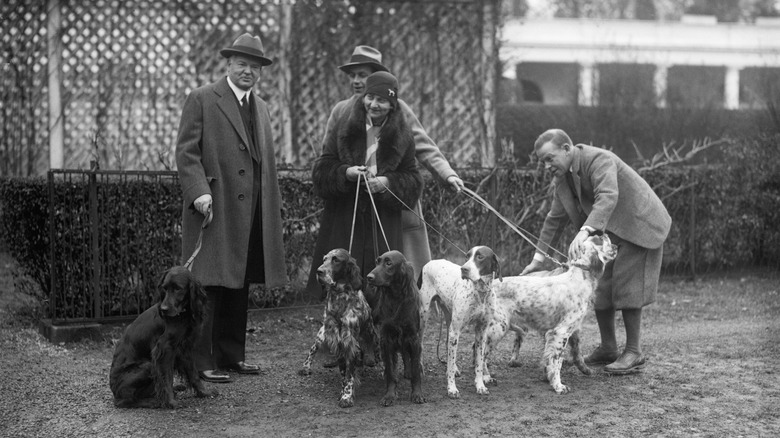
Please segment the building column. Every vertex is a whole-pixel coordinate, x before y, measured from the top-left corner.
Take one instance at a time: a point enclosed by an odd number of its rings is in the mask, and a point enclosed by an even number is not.
[[[582,106],[594,106],[596,103],[594,99],[594,92],[595,74],[594,66],[591,62],[586,64],[580,64],[579,75],[578,105]]]
[[[740,68],[733,66],[728,66],[726,70],[725,79],[725,88],[724,96],[725,100],[724,105],[726,109],[739,109],[739,90]]]
[[[667,91],[668,65],[657,65],[654,74],[653,80],[656,102],[656,106],[659,108],[667,108]]]

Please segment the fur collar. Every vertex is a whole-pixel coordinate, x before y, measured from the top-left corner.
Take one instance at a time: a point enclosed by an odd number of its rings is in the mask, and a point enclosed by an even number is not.
[[[396,169],[401,162],[407,148],[415,146],[411,130],[406,123],[400,108],[395,108],[389,115],[387,120],[379,133],[377,156],[377,173],[381,175]],[[343,161],[352,165],[360,165],[365,164],[366,156],[366,132],[365,123],[366,113],[361,99],[356,99],[351,109],[347,123],[343,125],[338,134],[338,144],[339,154]]]

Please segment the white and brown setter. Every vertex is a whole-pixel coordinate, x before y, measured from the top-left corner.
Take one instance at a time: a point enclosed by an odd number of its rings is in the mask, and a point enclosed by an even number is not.
[[[358,365],[374,366],[374,348],[377,341],[370,308],[362,292],[362,279],[360,270],[355,261],[345,249],[333,249],[324,256],[322,265],[317,269],[317,278],[326,295],[326,303],[321,327],[299,374],[304,375],[311,375],[311,366],[314,355],[324,342],[336,357],[343,380],[343,385],[339,405],[343,408],[352,407],[354,403],[354,389],[358,382],[355,372]]]
[[[419,291],[416,285],[413,267],[399,251],[389,251],[378,257],[376,266],[367,277],[368,282],[373,288],[378,303],[372,310],[373,320],[379,331],[381,351],[384,364],[384,373],[386,384],[386,392],[380,402],[384,406],[392,406],[397,398],[398,373],[397,368],[399,353],[409,357],[409,368],[411,368],[411,401],[418,404],[426,402],[422,392],[422,350],[420,332],[420,308]]]
[[[460,336],[463,330],[472,323],[475,327],[474,357],[475,375],[475,383],[478,394],[485,394],[489,393],[484,383],[492,381],[489,374],[483,376],[482,372],[483,368],[482,363],[487,334],[486,329],[495,316],[496,298],[491,288],[494,278],[501,278],[500,265],[497,257],[488,246],[477,246],[468,251],[466,262],[461,266],[443,259],[432,260],[423,267],[420,297],[422,303],[421,314],[421,321],[423,328],[428,319],[431,302],[438,302],[448,328],[447,380],[448,394],[449,398],[459,398],[460,394],[455,383],[455,377],[460,374],[457,365],[457,354]]]
[[[192,387],[198,397],[214,396],[217,392],[206,390],[195,367],[192,355],[193,345],[202,324],[206,298],[204,290],[188,269],[178,266],[170,269],[163,275],[159,285],[161,300],[137,317],[127,328],[115,348],[110,373],[110,387],[113,393],[115,407],[175,408],[178,404],[174,395],[173,384],[174,374],[178,372],[187,386]]]
[[[567,346],[571,348],[574,363],[583,374],[590,375],[591,371],[584,362],[579,345],[579,331],[599,280],[603,274],[605,265],[617,256],[617,246],[612,244],[608,236],[604,234],[600,236],[591,236],[583,244],[584,250],[579,259],[570,261],[565,272],[554,275],[505,277],[504,281],[493,285],[497,300],[495,316],[487,331],[486,357],[513,324],[540,332],[545,338],[543,361],[546,378],[554,391],[559,394],[567,393],[570,389],[561,383],[560,373],[563,361],[563,354]],[[487,359],[485,359],[485,368],[487,371]]]

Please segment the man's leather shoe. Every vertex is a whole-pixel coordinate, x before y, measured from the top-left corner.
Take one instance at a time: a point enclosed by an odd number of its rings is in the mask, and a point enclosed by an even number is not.
[[[591,354],[584,358],[585,365],[603,365],[610,364],[617,360],[619,356],[618,350],[612,351],[605,350],[600,346],[594,350]]]
[[[260,368],[258,365],[248,364],[243,361],[238,362],[224,367],[228,370],[237,372],[240,374],[260,374]]]
[[[643,370],[647,359],[642,355],[638,353],[624,351],[616,361],[604,367],[604,371],[610,374],[621,375],[637,373]]]
[[[201,371],[199,373],[200,379],[207,382],[216,383],[225,383],[232,382],[233,379],[230,375],[221,373],[215,370],[207,370]]]

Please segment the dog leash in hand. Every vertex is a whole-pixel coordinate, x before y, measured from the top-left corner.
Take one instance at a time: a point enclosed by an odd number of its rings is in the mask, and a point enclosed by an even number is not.
[[[357,208],[360,190],[360,183],[362,178],[367,180],[367,178],[361,174],[358,174],[357,183],[356,193],[353,212],[352,225],[350,238],[350,242],[348,251],[351,255],[351,251],[353,242],[357,212]],[[378,223],[387,248],[390,249],[389,243],[385,234],[382,223],[377,210],[373,196],[370,190],[368,190],[369,197],[371,202],[374,214]]]
[[[201,249],[204,229],[208,227],[212,220],[213,216],[211,205],[209,205],[208,211],[203,220],[197,241],[196,246],[193,253],[184,265],[190,272],[192,269],[192,264],[195,258]]]
[[[524,234],[534,235],[526,230],[522,230],[516,225],[510,221],[501,214],[485,200],[475,192],[465,187],[461,190],[467,195],[486,208],[504,222],[508,226],[525,240],[540,253],[560,266],[564,266],[564,264],[552,257],[542,250],[530,239]],[[568,258],[559,251],[548,245],[548,247],[565,258]]]

